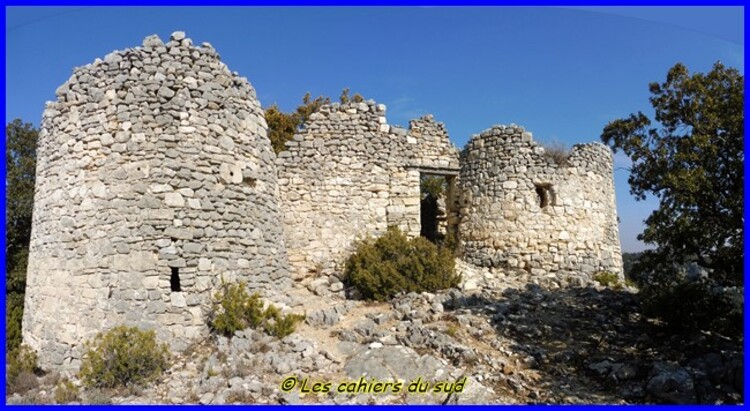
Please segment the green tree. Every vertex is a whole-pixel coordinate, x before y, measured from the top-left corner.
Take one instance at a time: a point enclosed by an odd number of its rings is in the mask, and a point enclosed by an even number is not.
[[[265,110],[265,116],[268,127],[268,135],[275,153],[278,153],[285,150],[285,145],[303,125],[310,115],[316,111],[323,105],[330,104],[330,98],[320,96],[312,100],[310,93],[306,93],[302,100],[302,104],[298,106],[294,112],[288,113],[282,112],[275,103]]]
[[[650,194],[658,198],[659,206],[646,220],[646,230],[637,238],[657,248],[643,252],[633,267],[633,275],[647,287],[644,298],[652,298],[661,309],[676,312],[695,312],[698,308],[676,307],[667,301],[681,301],[674,296],[678,290],[709,293],[712,286],[742,286],[743,270],[743,195],[744,77],[736,70],[716,63],[710,72],[692,74],[680,63],[669,69],[665,83],[650,83],[650,101],[655,113],[655,124],[641,112],[611,122],[604,128],[601,139],[616,151],[621,149],[632,161],[629,179],[632,194],[640,201]],[[703,285],[688,285],[679,274],[688,263],[696,263],[710,271],[709,280]],[[715,295],[707,295],[704,301],[713,301]],[[712,303],[703,305],[700,309],[717,306]],[[672,321],[679,321],[678,316],[671,316]]]
[[[637,262],[640,257],[642,253],[638,252],[632,253],[624,252],[622,253],[623,265],[623,270],[625,277],[632,280],[633,278],[631,273],[633,265]]]
[[[653,256],[658,255],[661,261],[680,264],[692,261],[712,270],[713,280],[733,285],[742,284],[743,242],[743,178],[744,94],[743,77],[738,71],[716,63],[708,74],[691,74],[679,63],[669,70],[665,83],[650,83],[651,101],[659,127],[651,127],[651,121],[641,112],[611,122],[605,127],[601,139],[615,150],[621,149],[633,162],[629,178],[631,193],[641,200],[649,193],[659,199],[659,206],[646,220],[647,229],[638,237],[644,242],[657,245],[657,249],[644,254],[653,265]]]
[[[26,279],[26,270],[31,229],[36,166],[36,145],[39,131],[28,123],[23,123],[19,118],[6,125],[6,275],[6,350],[11,350],[19,345],[21,338],[21,322]]]

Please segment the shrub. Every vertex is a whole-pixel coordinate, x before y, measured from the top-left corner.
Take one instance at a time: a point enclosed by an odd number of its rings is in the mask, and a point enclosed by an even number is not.
[[[211,329],[220,334],[231,337],[236,331],[248,328],[261,328],[271,335],[281,338],[294,332],[297,323],[302,320],[305,316],[292,314],[282,315],[279,309],[270,304],[265,310],[260,295],[256,293],[249,295],[246,290],[245,282],[233,283],[226,283],[222,278],[221,289],[213,296],[210,325]]]
[[[15,392],[22,393],[38,385],[37,379],[35,374],[40,371],[37,365],[37,354],[29,347],[23,344],[8,352],[6,359],[7,366],[6,383],[6,388],[8,392]]]
[[[304,320],[305,316],[303,315],[294,314],[282,315],[280,311],[274,306],[269,306],[265,314],[264,330],[270,335],[280,338],[284,338],[294,332],[297,323]]]
[[[85,397],[82,402],[83,404],[96,405],[108,405],[112,404],[112,400],[111,396],[105,390],[99,389],[93,389],[85,392]]]
[[[432,292],[457,286],[461,277],[455,273],[455,263],[453,255],[448,249],[439,248],[421,236],[410,240],[397,228],[391,227],[384,235],[376,240],[368,239],[359,243],[355,251],[347,261],[344,281],[358,290],[365,299],[384,301],[401,292]]]
[[[65,404],[80,401],[80,392],[78,388],[69,380],[65,378],[57,385],[54,391],[54,397],[55,403],[60,404]]]
[[[714,289],[704,282],[695,282],[683,281],[672,285],[659,287],[653,285],[644,288],[640,293],[643,310],[645,315],[662,320],[670,331],[678,333],[691,334],[700,331],[713,331],[734,338],[741,337],[743,328],[743,304],[741,296],[734,296],[723,290]]]
[[[552,160],[556,165],[564,166],[568,164],[569,152],[563,143],[555,142],[544,144],[544,156]]]
[[[80,376],[85,386],[92,388],[106,388],[123,387],[145,383],[156,379],[162,372],[168,368],[170,355],[166,344],[157,343],[154,330],[143,331],[135,327],[118,326],[104,333],[100,333],[92,340],[84,344],[84,354],[80,371]]]
[[[263,309],[263,303],[258,294],[249,295],[246,290],[245,283],[241,282],[237,284],[231,283],[226,283],[222,278],[221,288],[214,296],[212,303],[212,312],[210,325],[213,330],[221,334],[229,336],[233,335],[236,331],[248,328],[256,328],[262,323],[264,310]]]
[[[39,380],[36,374],[26,371],[22,371],[15,377],[6,390],[10,393],[17,393],[22,394],[26,392],[39,387]]]
[[[594,274],[593,279],[603,286],[616,288],[617,289],[623,287],[617,274],[610,272],[605,271],[601,271]]]

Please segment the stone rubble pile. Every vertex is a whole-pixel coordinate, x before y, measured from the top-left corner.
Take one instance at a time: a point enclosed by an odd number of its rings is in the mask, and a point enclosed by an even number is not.
[[[195,404],[257,403],[266,404],[445,404],[602,404],[680,403],[723,404],[742,402],[743,367],[741,347],[713,342],[706,336],[693,336],[684,341],[665,338],[655,326],[642,320],[632,289],[610,289],[592,282],[578,287],[560,287],[553,281],[535,284],[520,276],[504,276],[505,289],[478,286],[431,293],[408,293],[383,304],[335,300],[331,308],[319,307],[327,297],[310,296],[305,305],[295,307],[307,312],[306,323],[291,335],[280,340],[251,329],[236,332],[231,338],[213,337],[196,348],[189,348],[159,383],[140,392],[116,395],[110,401],[120,404],[154,403]],[[430,381],[457,381],[466,376],[466,390],[452,395],[440,394],[301,393],[298,389],[283,393],[279,385],[287,376],[332,382],[369,380],[409,382],[421,376]],[[43,387],[34,394],[38,401],[53,391]],[[92,401],[97,392],[84,392],[84,402]],[[9,396],[9,403],[25,402],[25,397]],[[471,266],[459,261],[460,274],[468,276],[462,268]],[[496,269],[495,277],[503,277]]]

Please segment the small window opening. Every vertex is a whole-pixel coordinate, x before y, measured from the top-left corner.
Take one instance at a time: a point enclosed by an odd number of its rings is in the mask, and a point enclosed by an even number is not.
[[[179,268],[175,267],[171,267],[171,276],[170,281],[171,291],[176,292],[181,292],[180,280],[179,275]]]
[[[251,187],[255,187],[256,183],[256,179],[251,177],[245,177],[244,179],[243,177],[243,182],[246,186]]]
[[[555,194],[551,184],[547,183],[543,184],[537,184],[535,188],[539,200],[540,208],[544,208],[550,205],[555,205]]]

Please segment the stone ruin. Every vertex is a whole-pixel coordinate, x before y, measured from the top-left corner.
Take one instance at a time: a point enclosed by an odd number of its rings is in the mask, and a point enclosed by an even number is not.
[[[285,302],[293,280],[339,269],[357,239],[380,235],[390,226],[398,226],[412,237],[420,234],[420,179],[426,175],[441,175],[447,180],[446,219],[448,234],[456,237],[463,259],[478,266],[523,269],[542,276],[554,271],[575,276],[606,270],[621,274],[622,268],[614,195],[611,152],[601,143],[574,147],[566,165],[552,164],[522,127],[495,127],[472,138],[462,154],[451,144],[445,127],[428,116],[410,122],[408,129],[388,125],[384,106],[371,101],[326,105],[314,114],[278,157],[272,152],[263,111],[250,82],[229,70],[208,42],[197,47],[179,31],[165,44],[156,35],[145,39],[142,46],[112,53],[76,70],[44,112],[37,150],[37,174],[23,326],[23,341],[38,352],[41,367],[76,369],[80,364],[83,342],[99,332],[124,323],[154,330],[177,351],[206,335],[211,297],[222,281],[242,280],[272,302]]]
[[[287,150],[280,153],[276,163],[279,177],[280,197],[286,243],[291,264],[298,278],[312,273],[332,271],[340,263],[357,239],[383,234],[389,226],[397,226],[410,236],[420,235],[420,176],[425,173],[448,176],[452,181],[459,171],[458,150],[452,145],[442,124],[434,122],[431,116],[412,121],[408,129],[387,125],[384,106],[370,102],[325,106],[311,116],[304,129],[287,144]]]

